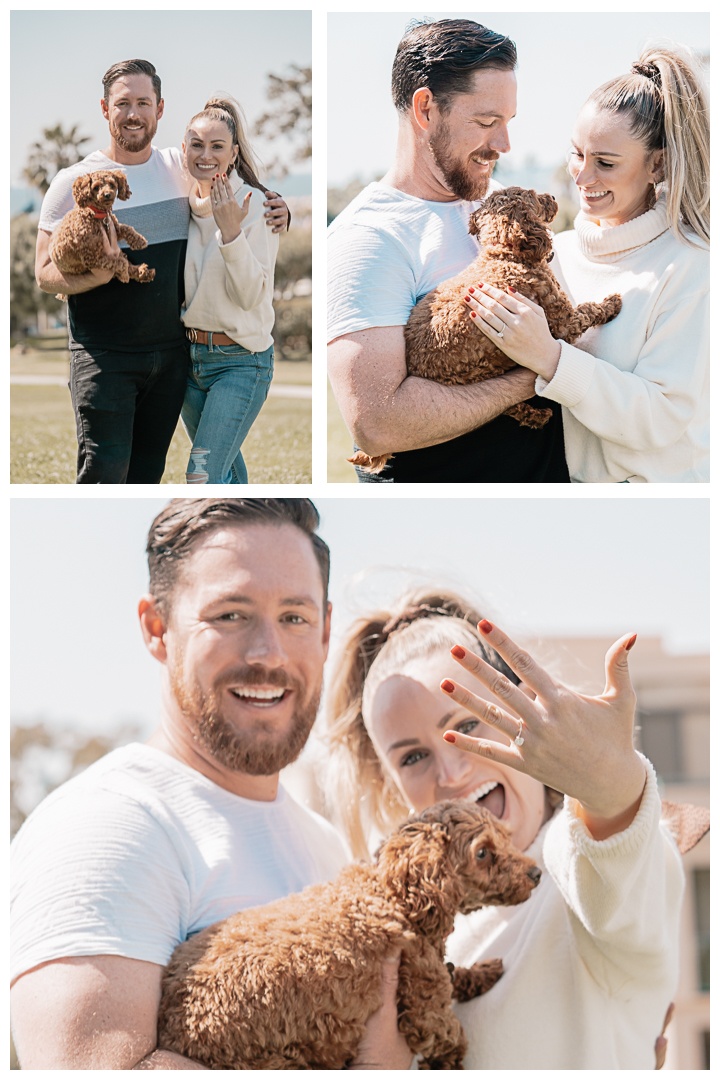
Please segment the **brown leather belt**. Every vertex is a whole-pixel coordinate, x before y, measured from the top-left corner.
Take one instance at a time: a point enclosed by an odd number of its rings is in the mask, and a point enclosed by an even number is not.
[[[209,335],[212,339],[212,344],[219,345],[237,345],[238,343],[225,334],[218,332],[208,332],[191,328],[186,328],[186,335],[190,342],[202,344],[207,346]]]

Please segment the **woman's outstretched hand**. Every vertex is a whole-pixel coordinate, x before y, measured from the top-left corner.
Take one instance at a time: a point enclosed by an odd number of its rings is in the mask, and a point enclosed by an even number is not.
[[[221,232],[222,244],[228,244],[240,235],[242,223],[248,214],[252,192],[248,192],[243,201],[242,206],[238,204],[228,179],[225,175],[216,174],[211,184],[210,196],[212,212],[216,223]]]
[[[490,285],[479,283],[464,298],[473,320],[481,331],[513,361],[550,381],[556,370],[561,356],[561,344],[551,336],[544,310],[536,303],[514,290],[511,294]]]
[[[553,680],[530,656],[485,619],[479,625],[480,632],[533,694],[534,699],[475,654],[457,645],[451,652],[455,659],[506,705],[502,709],[447,679],[441,685],[447,695],[512,740],[510,746],[454,732],[446,732],[444,738],[463,750],[473,752],[521,771],[577,800],[577,811],[596,840],[603,840],[629,827],[641,802],[646,778],[645,767],[633,749],[633,731],[636,700],[629,675],[628,654],[638,635],[624,635],[606,652],[606,683],[604,693],[595,697],[580,694]]]

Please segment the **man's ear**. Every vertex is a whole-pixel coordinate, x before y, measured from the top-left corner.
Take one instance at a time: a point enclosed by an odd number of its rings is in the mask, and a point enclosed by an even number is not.
[[[157,112],[157,118],[158,122],[162,117],[164,112],[164,100],[162,97],[158,103]]]
[[[153,657],[163,664],[167,661],[167,652],[165,640],[167,629],[167,623],[165,619],[159,612],[155,598],[148,594],[139,600],[138,612],[142,633],[146,646]]]
[[[103,97],[101,100],[101,109],[103,116],[106,121],[109,120],[109,113],[108,104]]]
[[[323,632],[323,638],[324,658],[327,659],[329,645],[331,625],[332,604],[328,601],[325,617]]]
[[[415,124],[423,131],[427,131],[430,124],[430,113],[434,100],[432,92],[427,88],[421,88],[416,90],[413,96],[411,108],[411,114]]]

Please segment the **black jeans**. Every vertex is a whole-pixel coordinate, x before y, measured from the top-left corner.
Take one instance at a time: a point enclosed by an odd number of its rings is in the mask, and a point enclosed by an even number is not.
[[[177,424],[185,393],[189,355],[187,342],[176,346],[139,352],[124,352],[93,348],[75,348],[71,349],[70,388],[76,420],[78,442],[77,483],[158,484],[162,478],[167,452]]]

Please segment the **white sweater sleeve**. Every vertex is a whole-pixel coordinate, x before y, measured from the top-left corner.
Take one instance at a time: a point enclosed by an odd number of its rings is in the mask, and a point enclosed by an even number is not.
[[[231,302],[247,312],[258,306],[268,293],[273,294],[274,269],[279,243],[278,237],[267,225],[261,212],[260,218],[255,218],[239,235],[236,239],[227,244],[222,244],[219,229],[217,235],[219,249],[224,259],[226,292]],[[262,197],[262,193],[254,191],[254,196]]]
[[[621,370],[613,364],[566,343],[561,342],[561,357],[555,374],[549,382],[540,377],[536,381],[536,392],[567,407],[579,422],[600,438],[637,451],[655,450],[671,445],[681,437],[698,409],[703,390],[709,352],[709,294],[706,288],[689,295],[666,297],[648,333],[633,370]]]
[[[684,879],[680,853],[667,828],[660,825],[661,805],[653,766],[643,757],[648,777],[641,805],[632,824],[625,831],[601,842],[593,839],[567,799],[565,807],[548,829],[543,853],[547,869],[558,886],[569,910],[571,929],[584,964],[598,984],[612,994],[624,986],[629,978],[646,982],[668,981],[671,986],[678,977],[679,921]]]

